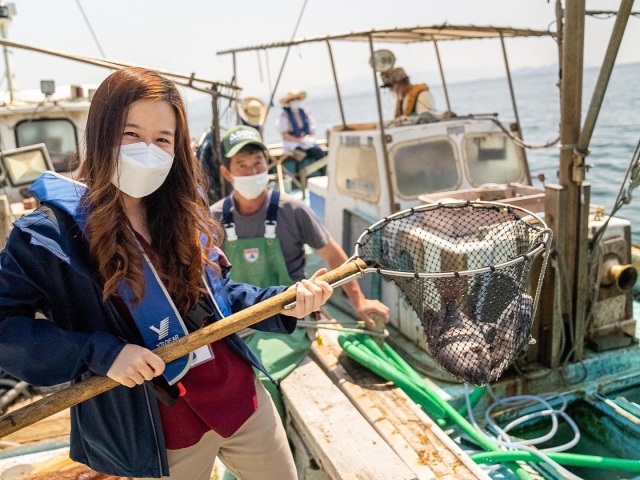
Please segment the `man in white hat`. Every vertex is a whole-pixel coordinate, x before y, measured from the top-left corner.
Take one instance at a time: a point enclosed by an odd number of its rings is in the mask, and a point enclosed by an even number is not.
[[[280,101],[283,106],[283,111],[276,123],[276,129],[281,133],[283,140],[283,149],[285,154],[292,154],[300,163],[293,169],[292,173],[297,173],[301,167],[305,167],[317,160],[322,158],[327,154],[315,143],[315,120],[311,113],[306,111],[300,106],[300,102],[306,98],[306,92],[294,90],[290,90]]]
[[[425,113],[436,113],[435,108],[435,102],[427,84],[425,83],[415,85],[410,83],[409,78],[404,69],[400,67],[397,67],[381,74],[384,83],[383,87],[390,88],[396,99],[395,117],[418,115]]]

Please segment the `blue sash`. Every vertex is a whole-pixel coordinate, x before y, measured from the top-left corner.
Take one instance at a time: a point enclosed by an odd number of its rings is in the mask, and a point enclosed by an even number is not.
[[[309,121],[305,111],[301,108],[297,109],[302,122],[302,126],[298,125],[295,115],[290,107],[283,107],[284,111],[287,113],[289,121],[293,130],[292,134],[296,137],[301,137],[303,133],[305,135],[310,135]]]
[[[143,271],[146,287],[144,296],[138,305],[133,304],[134,295],[128,283],[123,280],[117,287],[118,293],[128,308],[146,347],[152,350],[162,345],[170,343],[188,334],[187,330],[180,315],[148,258],[143,251]],[[45,172],[30,188],[28,192],[41,202],[45,201],[54,205],[69,213],[84,233],[86,225],[87,211],[83,204],[82,199],[87,190],[87,186],[52,172]],[[195,357],[192,352],[166,364],[163,375],[169,384],[174,384],[186,374]],[[207,288],[212,292],[211,282],[220,281],[208,272],[206,278]]]

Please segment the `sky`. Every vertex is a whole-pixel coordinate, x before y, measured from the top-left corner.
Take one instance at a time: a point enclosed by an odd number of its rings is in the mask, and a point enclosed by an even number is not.
[[[321,0],[173,0],[13,0],[17,13],[8,31],[8,38],[15,41],[70,53],[101,57],[101,52],[83,16],[84,12],[107,59],[199,76],[226,82],[232,80],[232,56],[217,56],[216,52],[227,49],[287,40],[291,37],[302,10],[296,38],[370,29],[429,25],[442,23],[509,26],[544,30],[555,27],[555,1],[539,0]],[[58,85],[74,83],[98,83],[108,75],[108,69],[79,65],[35,53],[15,50],[11,56],[18,89],[37,89],[41,79],[54,79]],[[477,42],[442,42],[439,47],[448,81],[459,81],[470,78],[504,76],[504,68],[499,39]],[[321,43],[292,48],[276,92],[276,99],[293,87],[319,96],[332,94],[333,82],[326,46]],[[254,52],[241,54],[237,58],[238,84],[243,87],[243,94],[269,99],[286,50],[279,49],[260,56]],[[365,80],[368,88],[372,82],[368,65],[369,49],[367,44],[336,43],[332,45],[340,83],[347,92],[357,91]],[[551,67],[556,63],[557,49],[554,40],[530,38],[505,41],[512,70]],[[416,46],[380,45],[393,51],[397,59],[396,64],[408,70],[412,79],[440,83],[433,46],[425,43]],[[596,66],[602,61],[614,22],[613,18],[602,20],[588,17],[586,21],[585,66]],[[640,17],[631,17],[618,57],[620,63],[640,63]],[[587,10],[616,9],[620,2],[612,0],[589,1]]]

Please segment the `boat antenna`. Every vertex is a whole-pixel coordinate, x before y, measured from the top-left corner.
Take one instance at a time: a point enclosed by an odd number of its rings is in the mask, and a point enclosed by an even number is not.
[[[106,56],[95,33],[87,16],[80,2],[80,0],[76,0],[76,3],[92,36],[98,48],[103,59],[106,59]]]
[[[265,113],[265,119],[267,118],[270,109],[273,104],[273,100],[283,72],[291,47],[291,43],[287,47],[285,55],[277,77],[276,82],[271,92],[271,96],[269,101],[267,105],[267,109]],[[290,41],[293,41],[296,36],[299,25],[303,14],[307,4],[307,0],[304,0],[303,5],[294,28],[291,37]]]

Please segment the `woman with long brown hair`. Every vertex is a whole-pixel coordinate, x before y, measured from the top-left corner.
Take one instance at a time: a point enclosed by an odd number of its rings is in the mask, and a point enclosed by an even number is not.
[[[166,477],[183,480],[209,479],[216,455],[240,479],[295,479],[296,473],[284,430],[270,397],[256,378],[252,366],[264,371],[263,365],[235,333],[166,365],[151,350],[284,290],[285,286],[262,289],[228,280],[229,265],[219,247],[223,237],[220,226],[210,219],[203,178],[191,149],[184,103],[174,84],[152,70],[130,67],[111,74],[96,91],[89,113],[79,183],[49,172],[37,180],[29,190],[39,201],[39,208],[18,220],[0,257],[0,368],[36,386],[53,385],[93,375],[105,375],[123,384],[73,408],[70,457],[102,473],[139,478]],[[296,283],[296,303],[289,316],[278,315],[256,324],[253,328],[290,334],[299,318],[319,308],[333,292],[328,283],[315,279]],[[35,357],[46,352],[46,360]]]

